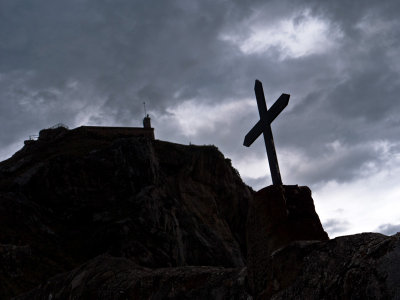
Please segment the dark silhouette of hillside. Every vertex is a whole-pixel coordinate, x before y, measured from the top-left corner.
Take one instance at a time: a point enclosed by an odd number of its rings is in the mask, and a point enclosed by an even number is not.
[[[214,146],[187,146],[156,140],[148,136],[134,136],[124,131],[72,130],[56,128],[42,132],[37,141],[29,142],[11,158],[0,163],[0,298],[31,299],[273,299],[343,299],[396,298],[399,294],[400,247],[398,235],[390,237],[372,233],[338,238],[329,240],[321,225],[308,188],[295,186],[270,186],[256,193],[242,182],[238,173]]]

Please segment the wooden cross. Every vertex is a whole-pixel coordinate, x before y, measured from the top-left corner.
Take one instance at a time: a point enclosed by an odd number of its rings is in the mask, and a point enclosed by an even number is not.
[[[260,117],[260,119],[252,129],[248,133],[245,137],[243,145],[248,147],[263,133],[267,153],[271,174],[273,185],[282,185],[282,181],[281,177],[272,133],[270,125],[272,122],[282,111],[288,104],[290,95],[283,93],[268,111],[267,109],[262,83],[256,79],[254,88]]]

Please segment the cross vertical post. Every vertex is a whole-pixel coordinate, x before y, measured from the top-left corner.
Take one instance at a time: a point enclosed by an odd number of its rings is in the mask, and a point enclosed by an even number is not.
[[[272,131],[270,125],[271,124],[266,124],[264,128],[263,135],[271,174],[273,185],[282,185],[282,181],[280,173],[278,161],[275,148]],[[267,118],[267,107],[263,89],[261,81],[256,80],[254,89],[257,101],[258,110],[259,110],[260,119],[264,119]]]
[[[260,120],[256,124],[249,132],[246,136],[243,144],[248,147],[263,133],[271,174],[273,185],[282,185],[282,181],[279,168],[273,137],[272,132],[270,125],[271,123],[288,104],[290,95],[286,94],[282,94],[268,111],[267,108],[263,90],[262,83],[256,79],[254,88],[260,117]]]

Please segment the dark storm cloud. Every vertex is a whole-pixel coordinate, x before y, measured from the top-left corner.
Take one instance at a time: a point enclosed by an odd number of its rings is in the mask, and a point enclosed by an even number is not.
[[[92,124],[137,126],[143,114],[142,102],[146,100],[148,109],[153,116],[160,118],[153,123],[160,126],[161,138],[204,144],[216,144],[234,163],[246,154],[265,159],[265,151],[261,140],[250,150],[241,146],[243,137],[258,119],[257,109],[215,119],[215,126],[200,129],[188,136],[173,117],[176,107],[189,100],[210,106],[246,98],[254,99],[253,85],[256,78],[262,80],[269,107],[283,91],[292,94],[289,106],[273,124],[279,156],[281,149],[293,149],[304,156],[304,162],[316,164],[315,168],[300,171],[290,170],[293,179],[305,185],[330,180],[347,181],[359,176],[366,164],[381,164],[380,150],[371,146],[374,141],[386,140],[395,143],[399,134],[400,119],[397,113],[400,103],[396,98],[399,93],[399,78],[400,64],[396,62],[399,51],[398,3],[386,1],[380,2],[305,1],[293,3],[288,1],[145,1],[91,1],[87,0],[55,1],[0,1],[0,120],[4,130],[0,134],[0,142],[4,145],[23,139],[41,129],[62,121],[75,127],[85,121]],[[326,33],[334,45],[331,49],[298,57],[280,57],[286,47],[273,45],[263,52],[244,53],[238,44],[225,40],[224,36],[231,35],[244,42],[258,27],[277,30],[280,20],[293,20],[293,24],[300,24],[309,17],[317,18],[330,26]],[[339,143],[346,153],[339,153],[329,145]],[[162,115],[170,122],[162,123]],[[327,46],[319,43],[315,48]]]
[[[396,224],[383,224],[379,226],[375,231],[386,235],[392,235],[397,233],[400,232],[400,224],[394,225]]]
[[[94,104],[102,111],[115,116],[120,121],[129,121],[126,115],[133,119],[142,115],[141,103],[146,100],[153,111],[165,112],[166,108],[185,99],[200,97],[205,101],[223,101],[229,90],[231,95],[236,93],[232,86],[237,84],[234,73],[226,71],[233,69],[230,59],[232,50],[222,44],[217,38],[228,14],[238,22],[241,17],[236,8],[223,2],[205,1],[198,3],[189,3],[185,1],[142,2],[122,1],[70,1],[66,2],[44,1],[2,1],[0,12],[1,63],[0,70],[5,86],[2,90],[1,101],[6,106],[2,112],[2,123],[7,123],[8,117],[4,112],[15,110],[21,119],[25,118],[23,104],[17,103],[22,93],[26,93],[28,98],[38,94],[48,93],[51,88],[57,90],[62,94],[68,93],[71,82],[80,82],[81,93],[76,93],[80,102]],[[32,119],[28,117],[24,126],[36,127],[48,125],[36,111]],[[27,100],[34,109],[49,106],[51,101],[60,102],[60,97],[52,100],[42,97],[39,103]],[[20,72],[17,76],[22,82],[10,85],[6,80],[15,82],[11,75],[15,72]],[[70,122],[75,123],[73,110],[66,117]],[[21,132],[14,128],[16,136]]]
[[[222,101],[242,91],[231,60],[233,50],[218,40],[218,35],[226,21],[227,15],[239,22],[246,9],[205,1],[198,4],[179,1],[146,3],[123,1],[112,2],[106,1],[33,2],[25,1],[1,2],[0,34],[1,42],[0,68],[2,88],[0,98],[2,104],[1,121],[6,129],[1,137],[2,144],[14,141],[60,121],[77,126],[81,120],[77,119],[78,112],[86,108],[90,117],[87,121],[96,124],[115,122],[130,126],[133,120],[142,118],[142,101],[147,101],[149,111],[165,114],[165,109],[184,100],[198,97],[207,102]],[[52,93],[54,97],[45,97]]]

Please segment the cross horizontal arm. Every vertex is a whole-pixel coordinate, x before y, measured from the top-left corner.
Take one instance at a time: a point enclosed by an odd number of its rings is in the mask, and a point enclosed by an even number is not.
[[[244,146],[248,147],[259,137],[266,127],[267,126],[272,123],[272,122],[288,104],[290,96],[290,95],[286,94],[282,94],[278,99],[267,112],[265,115],[265,117],[260,119],[255,125],[248,133],[245,137],[243,144]]]
[[[248,133],[245,137],[243,144],[244,146],[249,147],[260,135],[265,127],[266,124],[268,124],[268,120],[262,119],[264,120],[259,120],[254,126]]]
[[[284,108],[288,105],[290,96],[289,94],[282,94],[275,102],[270,108],[268,111],[268,115],[269,114],[271,119],[270,122],[270,123],[282,112]]]

